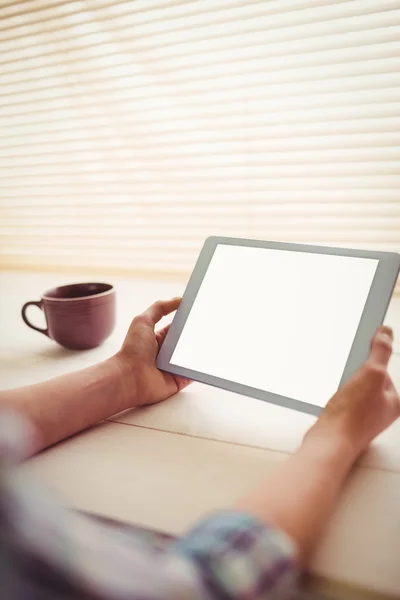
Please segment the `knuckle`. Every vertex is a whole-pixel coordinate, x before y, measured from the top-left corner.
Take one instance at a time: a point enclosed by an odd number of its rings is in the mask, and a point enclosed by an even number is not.
[[[132,325],[138,325],[142,323],[143,323],[144,318],[144,314],[140,314],[140,315],[135,316],[132,321]]]
[[[151,325],[152,323],[152,319],[150,315],[146,312],[139,316],[139,323],[142,325]]]
[[[392,348],[392,340],[388,335],[383,333],[378,335],[375,340],[375,344],[386,349],[391,350]]]
[[[385,378],[387,373],[386,367],[385,366],[373,361],[367,361],[367,362],[365,366],[366,372],[367,374],[376,378]]]

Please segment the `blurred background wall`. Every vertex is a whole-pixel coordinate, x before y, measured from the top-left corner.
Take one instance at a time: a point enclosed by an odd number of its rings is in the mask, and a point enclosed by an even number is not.
[[[67,0],[0,1],[0,267],[5,268],[129,274],[154,278],[187,277],[205,237],[214,234],[400,251],[400,0]]]

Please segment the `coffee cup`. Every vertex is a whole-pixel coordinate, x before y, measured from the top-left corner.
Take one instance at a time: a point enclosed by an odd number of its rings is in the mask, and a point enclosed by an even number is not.
[[[112,285],[104,283],[78,283],[53,288],[45,292],[39,301],[27,301],[22,308],[22,318],[29,327],[47,336],[62,346],[69,349],[89,349],[100,345],[113,331],[115,324],[116,303],[115,298],[115,290]],[[44,312],[46,320],[46,328],[35,327],[27,318],[27,308],[32,305],[37,306]]]

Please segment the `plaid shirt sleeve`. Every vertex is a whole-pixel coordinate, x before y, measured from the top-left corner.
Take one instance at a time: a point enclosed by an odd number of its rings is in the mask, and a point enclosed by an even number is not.
[[[294,549],[292,542],[283,534],[265,526],[246,514],[235,512],[222,512],[206,519],[181,539],[156,534],[133,527],[114,524],[64,508],[15,464],[30,453],[25,440],[33,439],[28,424],[15,415],[7,413],[0,416],[0,597],[9,599],[84,600],[181,600],[185,599],[234,600],[282,599],[291,596],[295,584]]]

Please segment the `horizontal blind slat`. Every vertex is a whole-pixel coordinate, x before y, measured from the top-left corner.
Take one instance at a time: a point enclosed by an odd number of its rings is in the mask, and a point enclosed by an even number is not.
[[[74,116],[79,118],[79,114],[88,118],[103,116],[112,109],[112,113],[118,112],[124,114],[128,123],[132,118],[139,124],[142,120],[149,121],[177,122],[190,116],[194,118],[217,117],[222,114],[244,114],[254,112],[261,113],[264,105],[266,112],[282,107],[282,112],[300,110],[326,108],[340,108],[396,102],[400,101],[400,87],[375,88],[373,95],[366,95],[364,91],[354,90],[339,90],[335,93],[325,93],[321,90],[312,94],[303,94],[281,97],[267,97],[255,88],[246,96],[245,101],[236,98],[227,103],[219,100],[212,104],[204,104],[200,98],[175,98],[173,103],[161,97],[154,97],[150,99],[137,99],[132,103],[121,97],[115,98],[113,102],[103,95],[93,103],[91,96],[79,97],[79,102],[73,105]],[[5,119],[1,127],[6,127],[13,115],[22,126],[26,118],[29,122],[50,123],[60,117],[62,123],[66,110],[71,109],[71,97],[45,98],[40,104],[29,103],[26,110],[21,104],[3,107],[0,113],[0,119]],[[44,115],[48,116],[48,121],[43,119]]]
[[[35,184],[44,185],[55,184],[66,185],[70,182],[78,185],[87,186],[110,182],[117,184],[133,185],[152,191],[176,183],[177,185],[202,181],[222,183],[227,180],[242,181],[246,184],[248,180],[270,180],[275,186],[275,180],[285,178],[296,179],[301,184],[303,179],[306,184],[313,177],[315,181],[329,177],[355,184],[359,180],[372,186],[389,181],[386,177],[393,176],[393,184],[400,175],[397,161],[387,162],[377,162],[372,173],[369,162],[332,164],[322,163],[293,165],[265,164],[260,165],[240,164],[190,167],[183,170],[178,163],[165,167],[143,163],[142,170],[134,170],[127,165],[124,169],[120,167],[110,171],[104,170],[106,163],[88,167],[84,165],[81,169],[60,169],[58,164],[38,171],[37,167],[8,169],[7,174],[0,174],[0,187],[13,186],[23,181],[25,185]]]
[[[373,175],[370,162],[338,163],[318,163],[293,165],[269,164],[248,164],[244,159],[239,162],[233,162],[229,165],[221,164],[188,166],[177,163],[161,166],[150,166],[144,162],[143,167],[147,175],[147,179],[164,179],[166,188],[170,184],[188,181],[196,182],[206,178],[210,182],[216,181],[221,182],[228,178],[238,181],[244,181],[258,179],[271,181],[283,178],[292,178],[299,181],[308,180],[312,177],[316,178],[331,177],[336,179],[343,178],[348,178],[348,183],[355,182],[360,178],[370,182],[371,186],[379,184],[380,179],[387,176],[400,177],[398,161],[375,162],[373,166]],[[82,185],[90,185],[90,180],[99,183],[103,181],[126,182],[133,185],[135,181],[135,174],[127,164],[124,169],[120,166],[109,172],[104,171],[105,163],[96,165],[94,170],[78,169],[61,169],[58,164],[52,169],[48,166],[40,171],[35,167],[17,168],[9,169],[7,175],[0,175],[0,188],[6,184],[13,185],[22,177],[26,184],[46,179],[58,182],[62,185],[67,185],[70,180]]]
[[[155,181],[146,184],[142,181],[133,179],[122,181],[118,177],[111,181],[108,177],[98,178],[86,182],[86,188],[89,193],[94,191],[95,186],[101,187],[104,193],[109,185],[109,195],[128,193],[126,184],[130,183],[137,194],[148,195],[160,193],[168,193],[168,188],[174,187],[170,193],[181,194],[189,194],[193,192],[212,193],[231,192],[240,190],[246,192],[261,191],[265,193],[266,200],[280,190],[295,190],[302,186],[309,191],[317,190],[323,193],[334,185],[338,189],[345,191],[355,189],[398,190],[400,186],[400,175],[396,175],[335,177],[333,181],[331,177],[305,178],[294,177],[286,180],[279,178],[270,179],[266,178],[250,179],[231,178],[224,180],[215,179],[207,181],[202,178],[186,180],[182,178],[173,182],[159,182]],[[45,188],[53,189],[55,196],[62,186],[74,187],[84,193],[85,187],[82,181],[76,178],[60,177],[53,176],[34,179],[30,181],[26,179],[7,180],[7,186],[0,180],[1,195],[7,195],[10,188],[18,189]]]
[[[99,211],[138,210],[146,206],[150,211],[157,207],[167,206],[170,211],[192,211],[194,206],[197,210],[208,205],[226,210],[226,205],[242,204],[247,212],[249,204],[270,207],[280,206],[284,210],[289,210],[292,205],[308,207],[312,210],[324,210],[333,204],[340,207],[345,206],[347,210],[355,210],[361,212],[385,203],[395,204],[399,202],[399,189],[394,186],[384,189],[366,189],[348,188],[343,190],[332,187],[325,190],[294,189],[290,190],[275,190],[267,195],[265,190],[252,190],[251,195],[248,189],[241,191],[236,190],[212,192],[207,194],[195,189],[189,195],[181,192],[165,193],[155,192],[144,195],[136,190],[123,194],[117,194],[113,189],[103,185],[95,194],[93,189],[85,191],[69,189],[67,195],[60,193],[59,188],[45,190],[40,187],[29,188],[29,195],[24,195],[19,189],[11,188],[3,195],[0,205],[0,213],[12,210],[25,211],[45,210],[48,215],[52,212],[86,210],[93,212],[93,206],[96,206],[96,215]]]
[[[292,87],[307,84],[313,85],[325,80],[332,84],[346,83],[347,78],[356,78],[362,84],[367,76],[371,85],[371,77],[378,80],[397,81],[399,58],[398,52],[394,58],[366,60],[335,64],[331,64],[328,72],[325,65],[299,68],[282,68],[278,70],[260,70],[240,72],[240,69],[235,69],[233,75],[221,68],[220,74],[210,77],[198,76],[175,78],[173,85],[179,89],[179,94],[191,96],[195,93],[207,94],[218,89],[222,91],[242,86],[267,85],[273,87],[289,85]],[[47,80],[25,81],[2,85],[0,91],[1,106],[7,103],[8,98],[28,93],[31,98],[46,94],[50,87],[52,92],[67,93],[69,86],[81,91],[85,90],[95,94],[97,90],[107,89],[109,94],[126,87],[138,97],[149,97],[162,86],[169,94],[175,91],[169,81],[161,75],[159,83],[146,74],[122,72],[115,69],[107,74],[106,68],[98,71],[99,75],[89,71],[81,73],[79,77],[69,79],[69,74],[52,76]]]
[[[211,64],[220,62],[222,56],[231,60],[250,60],[257,56],[272,57],[292,57],[298,54],[316,54],[332,50],[339,51],[349,51],[358,47],[378,45],[398,41],[398,27],[392,25],[364,30],[328,34],[303,39],[293,38],[275,41],[251,38],[241,39],[239,44],[229,37],[213,40],[213,47],[204,47],[204,42],[184,46],[183,52],[171,52],[176,47],[172,46],[162,56],[166,70],[193,65],[194,61],[198,64]],[[116,58],[135,57],[135,63],[151,69],[160,62],[160,55],[150,48],[139,48],[132,37],[132,33],[128,31],[125,39],[119,38],[119,45],[107,41],[101,44],[87,36],[81,38],[72,45],[68,39],[55,38],[52,44],[13,51],[6,52],[6,61],[0,55],[0,65],[4,73],[24,73],[29,70],[47,65],[61,65],[83,61],[85,64],[88,59],[107,60],[107,64],[111,64]],[[123,51],[120,47],[123,42]]]
[[[250,209],[256,211],[262,219],[264,215],[288,219],[328,217],[338,219],[356,219],[361,222],[365,219],[391,215],[395,216],[400,215],[400,201],[393,190],[391,198],[382,196],[380,204],[376,202],[377,197],[384,192],[378,190],[375,196],[370,193],[362,200],[360,194],[358,203],[353,197],[343,198],[329,194],[320,199],[307,196],[298,199],[277,197],[265,204],[261,196],[237,194],[185,198],[182,203],[171,197],[166,197],[161,200],[150,197],[145,199],[129,198],[124,202],[118,199],[112,202],[107,198],[93,197],[91,203],[85,196],[78,204],[72,196],[67,203],[57,198],[57,202],[47,204],[40,201],[32,203],[30,198],[24,203],[23,198],[16,202],[0,204],[0,213],[3,224],[14,219],[19,223],[34,223],[35,217],[43,224],[47,221],[62,224],[74,219],[80,222],[87,217],[94,223],[115,218],[126,224],[132,217],[143,216],[153,221],[158,214],[175,219],[204,218],[210,215],[234,216],[248,214]],[[92,211],[95,204],[96,212]]]
[[[322,31],[318,27],[312,36],[310,34],[301,36],[296,32],[291,31],[287,33],[273,36],[271,30],[268,34],[267,47],[276,46],[276,50],[289,44],[296,40],[296,44],[291,47],[301,53],[301,48],[310,51],[310,47],[314,49],[336,47],[351,47],[355,45],[354,35],[364,36],[365,43],[391,41],[399,41],[395,33],[398,26],[398,18],[391,17],[384,22],[378,22],[372,19],[362,27],[354,29],[354,24],[339,32],[334,29],[327,31]],[[136,43],[130,47],[125,47],[132,39],[132,32],[128,29],[124,38],[119,36],[117,45],[113,42],[102,40],[101,44],[108,44],[108,50],[113,53],[121,53],[121,44],[125,44],[124,51],[133,53],[140,61],[140,53],[145,58],[153,55],[153,60],[181,58],[182,54],[196,58],[198,54],[227,50],[232,50],[244,47],[266,46],[265,30],[234,36],[225,36],[188,42],[184,44],[174,44],[157,46],[153,47],[148,44],[141,47]],[[7,51],[2,53],[3,60],[0,64],[22,61],[26,58],[33,58],[35,51],[38,56],[45,56],[69,52],[71,48],[71,40],[60,38],[58,33],[52,42],[48,40],[45,46],[36,44],[32,49],[32,44],[28,44],[26,48],[13,49],[8,46]],[[84,36],[84,48],[91,49],[98,47],[100,42],[97,36]],[[77,46],[76,41],[80,41],[77,48],[82,47],[80,36],[75,41],[73,48]],[[367,38],[366,32],[371,32]]]
[[[84,252],[84,256],[94,256],[98,253],[119,256],[124,252],[140,252],[144,255],[150,255],[156,258],[165,252],[173,250],[179,259],[179,254],[192,251],[196,252],[201,246],[205,238],[213,232],[206,232],[200,236],[182,237],[179,245],[175,237],[167,238],[161,238],[157,236],[133,240],[123,240],[118,243],[114,241],[110,243],[106,240],[102,243],[97,240],[81,239],[83,238],[58,239],[57,242],[38,237],[33,240],[22,241],[13,247],[12,240],[7,242],[4,252],[17,253],[24,249],[34,249],[35,253],[47,251],[53,253],[66,254]],[[259,239],[267,239],[271,241],[302,242],[312,239],[314,244],[326,245],[327,241],[332,245],[346,245],[348,239],[344,232],[328,232],[319,234],[310,229],[299,234],[296,230],[285,230],[267,233],[259,228]],[[370,247],[372,245],[381,243],[381,247],[393,247],[398,241],[398,237],[388,234],[382,242],[382,231],[378,231],[366,240],[365,236],[357,233],[353,239],[351,245]],[[215,235],[239,237],[245,237],[247,230],[243,227],[235,227],[230,227],[213,229]]]
[[[234,81],[232,77],[229,84],[224,87],[214,88],[208,85],[208,89],[187,89],[184,94],[177,88],[169,87],[166,97],[170,103],[185,96],[188,102],[195,98],[204,102],[232,102],[233,91],[235,102],[267,96],[271,98],[285,96],[311,96],[315,93],[321,93],[321,81],[308,81],[306,88],[302,82],[284,82],[268,85],[268,81],[264,82],[268,87],[261,86],[257,79],[247,83],[246,87],[237,86],[242,80]],[[374,88],[398,88],[400,84],[400,74],[395,71],[375,73],[371,81],[370,75],[357,75],[344,78],[326,78],[323,89],[325,93],[346,93],[357,92]],[[152,97],[147,87],[133,89],[129,84],[120,85],[112,91],[105,86],[97,85],[97,88],[92,81],[89,93],[85,92],[95,102],[96,94],[106,95],[108,102],[113,102],[113,97],[121,97],[124,101],[141,102],[145,100],[149,101]],[[14,103],[20,107],[47,100],[58,99],[66,94],[72,98],[83,95],[80,89],[71,91],[66,86],[65,89],[57,88],[50,88],[36,92],[29,92],[29,97],[18,97]],[[1,109],[10,102],[4,97],[0,104]],[[161,89],[157,89],[157,94],[166,92],[161,85]]]
[[[389,118],[400,116],[400,91],[395,101],[386,101],[354,105],[345,105],[322,107],[315,107],[278,110],[277,102],[263,108],[253,103],[250,113],[243,114],[243,108],[240,104],[232,106],[224,112],[204,113],[186,109],[186,115],[177,110],[168,112],[166,116],[162,111],[154,111],[149,115],[138,113],[124,113],[122,118],[109,109],[103,109],[101,114],[76,115],[76,111],[58,113],[58,117],[52,117],[45,121],[38,120],[36,115],[36,121],[25,123],[18,117],[0,116],[0,124],[4,138],[8,136],[13,138],[43,135],[44,124],[48,133],[67,134],[71,135],[75,131],[88,133],[93,129],[111,133],[117,124],[123,122],[126,127],[133,127],[136,134],[148,135],[154,133],[165,135],[176,132],[212,129],[212,125],[219,130],[260,126],[269,126],[272,122],[274,127],[287,124],[298,125],[302,123],[309,124],[357,121],[368,123],[377,119],[385,120]],[[114,128],[110,124],[110,118],[113,118]],[[174,118],[178,113],[180,118]]]
[[[343,163],[356,165],[363,163],[380,163],[385,164],[400,161],[400,148],[396,146],[369,148],[361,147],[341,149],[322,148],[317,151],[313,150],[294,150],[270,152],[254,151],[249,143],[248,147],[238,148],[237,152],[225,155],[222,148],[207,152],[207,148],[200,148],[203,152],[197,151],[185,152],[179,147],[172,153],[170,147],[167,151],[155,153],[144,149],[138,152],[133,149],[114,148],[112,152],[107,153],[100,149],[77,152],[72,156],[66,152],[42,153],[31,156],[23,155],[0,156],[0,169],[4,169],[4,173],[12,173],[14,168],[44,170],[48,172],[55,169],[62,171],[77,170],[87,172],[90,164],[96,161],[103,166],[105,170],[116,172],[128,170],[130,172],[139,165],[143,168],[146,165],[156,171],[167,168],[218,168],[225,165],[255,166],[260,165],[275,165],[279,166],[328,164],[339,165]]]
[[[79,142],[80,148],[90,149],[97,143],[103,143],[106,149],[114,136],[125,143],[125,147],[140,150],[147,147],[168,148],[175,146],[193,148],[198,152],[202,147],[206,150],[218,148],[217,144],[230,142],[232,152],[249,150],[249,146],[256,152],[273,148],[280,149],[286,147],[291,150],[302,149],[317,149],[342,147],[349,148],[363,147],[370,143],[385,147],[398,144],[400,132],[397,127],[400,119],[395,116],[385,119],[369,119],[365,122],[353,121],[346,121],[339,123],[317,123],[312,124],[304,123],[284,125],[228,129],[219,131],[212,128],[208,129],[171,132],[151,132],[140,137],[137,143],[134,138],[124,136],[129,132],[128,127],[123,136],[117,129],[112,135],[93,129],[90,136],[85,136],[85,132],[71,130],[58,138],[58,144]],[[0,149],[25,147],[24,148],[56,145],[52,134],[26,136],[25,141],[16,137],[14,143],[12,136],[4,136],[0,141]],[[251,143],[246,144],[246,139],[251,139]]]
[[[129,14],[111,19],[107,16],[96,15],[96,10],[91,10],[89,14],[84,11],[78,13],[78,19],[73,15],[59,15],[57,21],[29,22],[29,26],[21,27],[17,33],[0,32],[0,40],[9,44],[25,41],[27,35],[38,36],[62,29],[63,34],[72,34],[71,38],[77,35],[89,35],[97,32],[96,25],[103,22],[107,22],[107,33],[115,34],[135,26],[135,37],[138,42],[156,38],[159,45],[177,44],[198,39],[231,36],[241,32],[249,32],[260,30],[269,30],[273,33],[293,29],[298,32],[296,37],[301,37],[301,29],[307,29],[308,36],[315,29],[322,28],[327,31],[338,26],[336,22],[339,18],[342,29],[346,25],[351,28],[362,27],[374,20],[378,26],[383,22],[397,23],[399,9],[397,0],[380,0],[378,12],[375,0],[354,0],[345,3],[324,5],[319,8],[302,9],[286,12],[281,10],[271,14],[265,6],[259,11],[254,9],[258,4],[245,6],[245,15],[242,10],[238,19],[238,12],[231,8],[214,20],[212,13],[204,11],[195,18],[192,17],[153,23],[138,23],[134,16]],[[102,41],[107,41],[104,35]]]
[[[196,236],[205,237],[212,227],[225,228],[234,226],[240,228],[241,223],[245,222],[244,215],[219,216],[214,214],[211,227],[209,216],[180,219],[169,219],[163,214],[163,224],[156,226],[149,217],[125,218],[93,223],[91,219],[78,221],[68,220],[62,225],[54,222],[44,223],[20,223],[13,225],[3,223],[0,227],[0,244],[19,244],[24,241],[53,240],[57,243],[63,239],[81,238],[83,233],[86,242],[101,243],[108,240],[112,243],[118,237],[118,243],[129,242],[133,234],[138,238],[152,239],[155,237],[159,239],[189,239]],[[381,235],[383,240],[394,239],[400,241],[400,215],[378,216],[374,215],[369,218],[329,217],[304,216],[286,219],[265,214],[261,216],[257,213],[258,221],[257,228],[276,232],[295,231],[300,226],[308,232],[318,226],[318,235],[329,239],[330,235],[348,235],[348,230],[367,240],[377,235]]]
[[[202,14],[207,6],[207,13],[224,10],[228,7],[231,11],[236,6],[246,6],[246,0],[220,0],[217,5],[206,0],[202,1],[203,7],[199,8],[196,2],[172,0],[157,4],[153,0],[151,4],[146,0],[135,0],[134,4],[131,0],[98,0],[90,6],[81,2],[66,0],[57,1],[47,5],[42,2],[35,2],[35,0],[26,0],[18,11],[18,2],[14,2],[6,12],[2,6],[3,27],[0,23],[0,30],[16,30],[27,23],[21,17],[30,16],[28,23],[40,24],[46,21],[52,21],[66,15],[81,15],[89,11],[91,15],[97,13],[109,20],[114,17],[125,17],[135,15],[135,21],[154,22],[163,21],[185,15],[198,16]],[[294,5],[300,7],[320,6],[327,3],[327,0],[307,0]],[[36,13],[34,16],[29,13]],[[335,0],[339,2],[345,0]],[[29,2],[28,7],[25,2]],[[9,10],[14,7],[14,11]]]
[[[166,64],[162,67],[155,62],[150,65],[152,76],[165,77],[165,75],[174,76],[174,83],[201,79],[205,76],[209,79],[219,78],[234,73],[284,72],[330,66],[331,70],[330,75],[353,67],[370,71],[373,67],[373,61],[385,60],[386,64],[400,55],[400,44],[394,41],[372,45],[356,46],[350,54],[348,48],[302,54],[297,52],[292,55],[268,57],[262,55],[250,58],[241,52],[233,63],[231,53],[225,53],[225,59],[219,62],[215,54],[212,61],[203,65],[198,61],[194,64],[183,65],[181,60],[176,66]],[[23,70],[24,77],[17,71],[8,73],[4,69],[0,73],[0,84],[4,95],[12,93],[20,86],[29,83],[31,89],[40,89],[54,84],[58,78],[68,77],[71,83],[79,81],[79,77],[86,76],[101,78],[126,77],[135,77],[135,86],[139,85],[141,78],[145,85],[149,80],[149,76],[141,73],[143,67],[132,62],[132,58],[124,54],[116,55],[111,62],[109,56],[102,58],[88,55],[78,62],[69,56],[69,62],[59,62],[46,66],[42,59],[37,69]]]
[[[134,246],[125,246],[115,247],[72,244],[68,243],[64,246],[58,246],[41,244],[35,246],[35,252],[31,254],[33,258],[42,257],[51,260],[57,257],[60,264],[68,264],[71,257],[76,256],[81,258],[82,264],[93,262],[98,265],[102,264],[105,259],[113,266],[119,268],[120,262],[133,261],[144,261],[150,258],[161,267],[170,262],[170,270],[179,269],[185,263],[193,267],[199,251],[204,243],[204,238],[192,241],[192,246],[188,246],[190,240],[183,246],[171,246],[163,239],[159,244],[158,240],[149,240],[149,246],[145,247],[141,244]],[[317,245],[393,252],[397,252],[396,247],[397,241],[383,242],[377,239],[369,241],[366,245],[365,239],[355,240],[350,244],[343,238],[338,237],[327,243],[326,239],[320,238],[310,231],[305,235],[299,235],[295,233],[284,238],[274,235],[262,235],[261,231],[256,239],[271,241],[282,241],[288,243],[300,243]],[[28,245],[11,248],[0,254],[0,262],[9,256],[29,258],[29,250],[33,247]],[[214,232],[218,235],[230,237],[246,237],[242,230],[229,229]]]
[[[207,68],[215,71],[222,67],[242,69],[246,67],[255,70],[262,70],[269,66],[276,69],[290,61],[293,66],[306,66],[322,64],[331,64],[381,58],[389,58],[397,52],[398,40],[397,28],[393,27],[374,31],[367,36],[364,31],[348,39],[341,36],[331,39],[324,38],[320,40],[321,48],[316,45],[302,45],[297,42],[245,46],[235,49],[216,50],[196,56],[196,63],[193,62],[193,56],[185,54],[163,61],[163,67],[159,66],[159,61],[149,52],[143,52],[133,60],[124,44],[124,52],[107,44],[94,46],[82,46],[67,49],[64,55],[60,56],[60,48],[53,53],[41,53],[34,56],[26,57],[21,65],[15,64],[18,60],[0,63],[2,67],[0,74],[1,79],[4,83],[11,82],[33,81],[57,74],[77,75],[88,71],[95,72],[103,69],[112,70],[146,67],[154,74],[198,74],[201,69]]]

